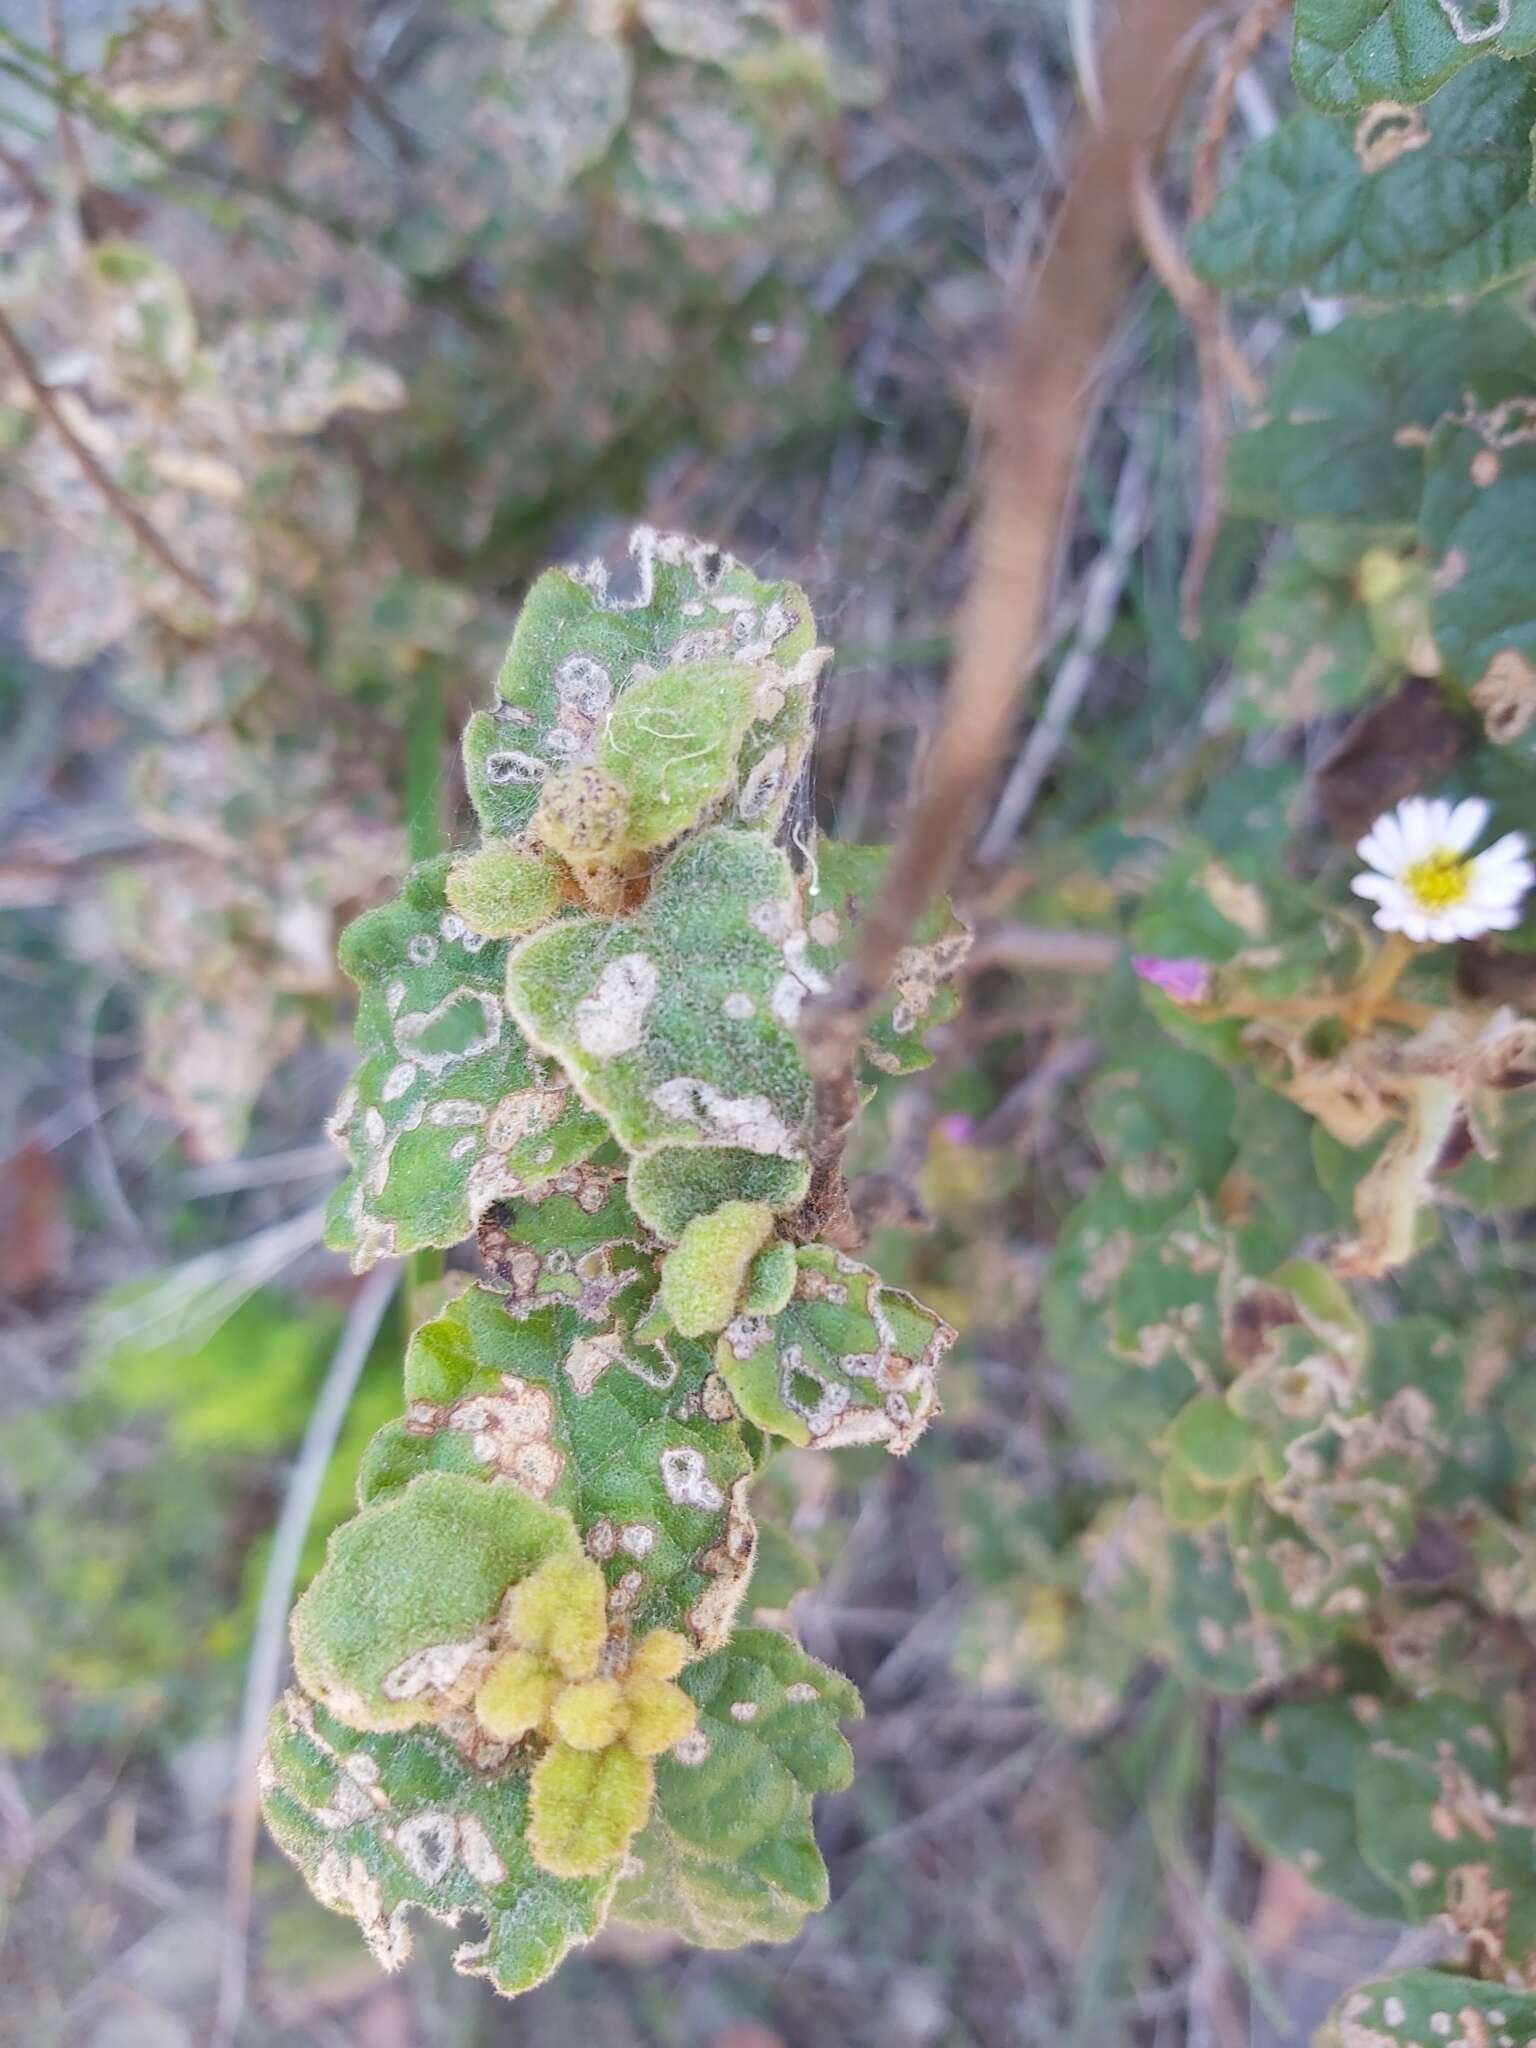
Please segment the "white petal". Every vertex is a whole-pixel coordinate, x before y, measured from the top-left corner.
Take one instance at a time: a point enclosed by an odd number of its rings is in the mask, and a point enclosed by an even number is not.
[[[1414,943],[1424,943],[1431,937],[1430,922],[1420,913],[1411,910],[1405,912],[1398,928]]]
[[[1498,908],[1518,909],[1530,885],[1530,881],[1512,877],[1506,872],[1491,878],[1478,878],[1466,900],[1477,909]]]
[[[1486,930],[1514,930],[1522,920],[1518,907],[1510,905],[1491,907],[1481,913],[1481,929]]]
[[[1401,892],[1401,885],[1392,877],[1379,873],[1369,873],[1355,876],[1350,883],[1351,890],[1359,896],[1381,902],[1392,900]]]
[[[1398,814],[1402,827],[1404,843],[1403,860],[1406,866],[1425,857],[1434,851],[1438,841],[1435,825],[1428,803],[1423,798],[1408,798],[1399,807]]]
[[[1450,813],[1444,832],[1444,842],[1452,851],[1465,853],[1483,832],[1491,814],[1491,806],[1484,798],[1472,797],[1459,802]]]
[[[1512,832],[1505,835],[1477,856],[1475,864],[1479,869],[1487,865],[1496,868],[1524,861],[1530,850],[1523,834],[1518,832]]]
[[[1536,880],[1536,869],[1526,862],[1515,861],[1489,871],[1478,864],[1471,877],[1469,899],[1475,903],[1518,904]]]
[[[1395,813],[1388,813],[1378,818],[1356,847],[1357,856],[1369,865],[1389,874],[1397,871],[1404,864],[1403,833]]]

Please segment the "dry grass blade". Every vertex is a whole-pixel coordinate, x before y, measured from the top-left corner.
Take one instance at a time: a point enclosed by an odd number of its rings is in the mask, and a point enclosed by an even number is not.
[[[1134,556],[1145,532],[1151,500],[1152,462],[1149,448],[1138,443],[1130,448],[1117,488],[1107,544],[1085,579],[1082,618],[1073,644],[1057,668],[1040,717],[1016,761],[977,848],[977,860],[988,866],[1003,859],[1027,818],[1067,738],[1073,720],[1097,668],[1099,656],[1111,628]]]
[[[235,2038],[245,2000],[252,1878],[259,1828],[255,1772],[266,1720],[280,1687],[287,1617],[301,1555],[318,1494],[361,1372],[401,1278],[401,1265],[393,1262],[377,1267],[358,1288],[294,1464],[263,1580],[245,1686],[235,1763],[236,1783],[227,1857],[225,1942],[216,2019],[209,2048],[228,2048]]]

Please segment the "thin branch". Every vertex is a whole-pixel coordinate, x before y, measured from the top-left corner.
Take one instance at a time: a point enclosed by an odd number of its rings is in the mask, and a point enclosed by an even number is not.
[[[1149,163],[1144,158],[1136,168],[1135,198],[1138,238],[1150,266],[1191,327],[1198,329],[1214,307],[1218,316],[1213,337],[1226,380],[1246,404],[1256,407],[1262,402],[1264,383],[1233,340],[1225,322],[1220,320],[1220,296],[1193,273],[1153,182]]]
[[[1227,43],[1202,112],[1191,175],[1190,200],[1191,219],[1198,220],[1212,209],[1219,189],[1221,156],[1231,124],[1239,82],[1291,0],[1252,0]]]
[[[1125,951],[1124,942],[1113,934],[1054,927],[1010,923],[981,928],[961,970],[967,976],[998,967],[1027,971],[1056,972],[1078,975],[1110,972]]]
[[[254,1863],[259,1835],[259,1809],[255,1775],[268,1715],[280,1689],[286,1641],[285,1624],[302,1553],[317,1498],[363,1368],[401,1278],[401,1266],[392,1262],[375,1268],[357,1291],[293,1467],[264,1575],[245,1684],[235,1762],[236,1780],[226,1865],[226,1921],[217,2013],[209,2048],[228,2048],[235,2038],[245,2003]]]
[[[74,429],[61,408],[56,392],[43,378],[33,358],[6,315],[0,311],[0,346],[9,356],[43,414],[95,488],[150,556],[218,618],[218,598],[210,585],[181,559]]]
[[[965,850],[978,799],[1007,750],[1015,716],[1038,657],[1097,364],[1109,338],[1121,296],[1123,252],[1133,233],[1133,168],[1159,141],[1187,76],[1202,0],[1145,0],[1128,11],[1104,56],[1102,124],[1080,130],[1053,238],[1015,316],[1002,378],[986,411],[989,430],[973,576],[957,622],[956,651],[940,726],[918,796],[853,961],[807,1017],[806,1053],[818,1085],[813,1194],[822,1213],[836,1215],[843,1142],[859,1101],[854,1068],[866,1021],[887,985],[923,906],[952,880]]]

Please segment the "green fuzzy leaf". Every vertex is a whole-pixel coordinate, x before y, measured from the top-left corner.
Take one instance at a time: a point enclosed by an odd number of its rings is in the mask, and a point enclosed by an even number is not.
[[[573,1306],[538,1306],[509,1316],[505,1298],[484,1287],[470,1290],[415,1333],[405,1363],[406,1421],[380,1432],[361,1479],[366,1498],[382,1499],[425,1468],[461,1471],[529,1491],[573,1517],[587,1553],[603,1563],[612,1613],[626,1615],[637,1632],[663,1626],[681,1632],[701,1651],[723,1642],[752,1570],[756,1538],[746,1499],[751,1463],[729,1404],[712,1380],[709,1350],[674,1337],[663,1349],[636,1342],[632,1327],[655,1293],[656,1271],[646,1262],[593,1322]]]
[[[1243,1694],[1279,1680],[1303,1661],[1266,1619],[1255,1614],[1234,1569],[1232,1553],[1223,1531],[1217,1527],[1185,1532],[1171,1531],[1167,1543],[1166,1621],[1169,1646],[1176,1664],[1192,1681],[1222,1693]]]
[[[623,40],[587,30],[579,10],[562,10],[534,32],[510,44],[477,103],[476,140],[494,151],[509,189],[526,201],[560,195],[583,169],[604,155],[625,119],[630,103],[632,63]]]
[[[657,1764],[657,1804],[646,1830],[633,1845],[615,1903],[616,1917],[643,1926],[674,1929],[699,1947],[722,1948],[793,1938],[806,1916],[826,1903],[827,1879],[810,1820],[813,1794],[841,1790],[852,1780],[852,1753],[835,1724],[862,1715],[859,1697],[849,1682],[805,1654],[790,1638],[766,1629],[740,1629],[723,1651],[688,1668],[680,1682],[700,1706],[698,1729]]]
[[[1221,1520],[1225,1506],[1223,1491],[1208,1485],[1184,1461],[1170,1457],[1162,1468],[1159,1489],[1159,1499],[1162,1510],[1172,1528],[1187,1531],[1201,1530]]]
[[[668,53],[730,69],[769,54],[783,39],[783,14],[770,0],[641,0],[639,14],[652,38]]]
[[[1204,1375],[1192,1366],[1186,1331],[1177,1345],[1150,1338],[1143,1353],[1139,1332],[1162,1323],[1181,1325],[1179,1283],[1164,1280],[1160,1260],[1166,1228],[1179,1213],[1187,1184],[1164,1195],[1132,1196],[1120,1176],[1109,1172],[1067,1221],[1058,1240],[1047,1275],[1042,1306],[1051,1354],[1071,1377],[1074,1419],[1087,1440],[1136,1477],[1154,1483],[1162,1463],[1152,1449],[1157,1437],[1201,1385]],[[1213,1271],[1198,1277],[1193,1292],[1201,1346],[1219,1338]],[[1129,1293],[1122,1313],[1117,1290],[1129,1275]]]
[[[1324,113],[1357,113],[1381,101],[1416,105],[1469,63],[1490,55],[1521,57],[1536,51],[1536,4],[1529,0],[1407,0],[1297,0],[1292,70],[1301,95]]]
[[[1536,603],[1529,568],[1536,545],[1536,442],[1528,438],[1536,421],[1536,400],[1527,395],[1462,422],[1445,420],[1430,443],[1420,534],[1434,561],[1433,623],[1436,640],[1448,671],[1470,686],[1487,679],[1491,734],[1498,735],[1496,712],[1502,675],[1516,731],[1536,720]],[[1525,709],[1523,725],[1518,711],[1523,687]],[[1536,338],[1527,344],[1536,363]]]
[[[576,1548],[576,1530],[569,1516],[512,1486],[488,1487],[456,1474],[426,1471],[395,1495],[365,1509],[333,1534],[325,1564],[292,1612],[295,1668],[305,1691],[351,1725],[375,1729],[397,1728],[436,1718],[462,1702],[466,1687],[485,1662],[501,1601],[508,1588],[550,1556]]]
[[[637,1216],[662,1239],[676,1243],[689,1223],[729,1202],[760,1203],[779,1215],[798,1207],[807,1192],[811,1173],[808,1161],[791,1161],[730,1148],[667,1146],[636,1159],[629,1169],[628,1196]]]
[[[1247,152],[1237,175],[1191,236],[1191,259],[1202,277],[1223,288],[1271,292],[1302,286],[1318,293],[1430,302],[1488,292],[1536,265],[1536,210],[1530,203],[1536,79],[1517,65],[1479,65],[1450,80],[1421,110],[1377,108],[1357,125],[1309,112],[1293,117]]]
[[[446,900],[475,933],[494,938],[517,937],[546,923],[562,905],[563,887],[560,865],[546,853],[531,851],[499,840],[453,861],[446,878]]]
[[[746,1289],[741,1302],[742,1313],[748,1316],[775,1317],[787,1308],[793,1296],[799,1269],[795,1245],[777,1238],[772,1241],[754,1258],[748,1272]]]
[[[1489,404],[1528,383],[1532,338],[1528,325],[1501,302],[1483,302],[1458,311],[1437,309],[1350,318],[1333,331],[1298,343],[1283,357],[1270,387],[1260,423],[1234,438],[1227,467],[1230,509],[1279,522],[1327,520],[1408,533],[1419,515],[1427,437],[1444,414],[1463,406],[1470,391]]]
[[[1493,1982],[1433,1969],[1408,1971],[1355,1988],[1339,2000],[1316,2037],[1319,2048],[1435,2048],[1436,2043],[1453,2039],[1500,2048],[1529,2048],[1536,2039],[1536,1994]]]
[[[722,1862],[685,1843],[656,1814],[630,1847],[614,1902],[615,1920],[651,1930],[675,1933],[695,1947],[720,1950],[760,1943],[784,1943],[798,1935],[808,1914],[826,1906],[829,1890],[826,1869],[815,1841],[808,1797],[802,1809],[781,1820],[775,1833],[737,1860]]]
[[[657,1818],[683,1843],[718,1862],[737,1862],[806,1810],[812,1794],[844,1790],[853,1778],[853,1755],[837,1723],[862,1717],[858,1693],[847,1679],[809,1656],[789,1637],[767,1629],[743,1628],[717,1653],[687,1667],[679,1681],[700,1710],[697,1731],[657,1763]]]
[[[659,1301],[680,1335],[697,1338],[720,1331],[734,1316],[745,1292],[749,1269],[773,1230],[772,1212],[760,1204],[733,1202],[688,1223],[676,1247],[662,1261]]]
[[[663,869],[645,906],[627,919],[575,916],[521,942],[509,960],[507,1003],[536,1046],[555,1055],[587,1101],[601,1111],[627,1150],[642,1153],[663,1145],[731,1146],[794,1161],[806,1153],[812,1107],[812,1084],[792,1031],[808,987],[800,970],[803,942],[795,883],[784,855],[756,833],[716,828],[685,844]]]
[[[737,764],[737,818],[769,833],[776,828],[809,744],[820,657],[810,605],[797,585],[762,582],[718,547],[641,528],[630,541],[640,588],[633,602],[610,597],[601,564],[582,571],[546,571],[528,593],[498,679],[496,708],[471,717],[464,732],[465,779],[485,832],[515,837],[528,829],[549,773],[596,761],[611,714],[631,686],[666,673],[716,673],[727,660],[752,682],[754,715],[742,739]]]
[[[1238,1580],[1255,1617],[1309,1659],[1354,1634],[1380,1594],[1382,1552],[1407,1547],[1402,1511],[1411,1505],[1401,1493],[1383,1503],[1367,1485],[1357,1489],[1353,1499],[1330,1503],[1322,1483],[1292,1499],[1293,1513],[1283,1513],[1262,1487],[1254,1483],[1237,1495],[1230,1507],[1231,1548]],[[1365,1542],[1355,1549],[1335,1540],[1328,1518],[1329,1506],[1346,1509],[1366,1501],[1373,1513],[1396,1511],[1390,1525],[1392,1541]]]
[[[880,1075],[903,1075],[927,1067],[933,1059],[924,1042],[927,1029],[955,1016],[960,1001],[950,982],[972,944],[970,930],[942,896],[928,906],[896,966],[892,989],[871,1014],[860,1049],[869,1070]],[[860,924],[880,891],[892,849],[854,845],[822,839],[817,844],[814,889],[807,902],[807,960],[826,987],[857,949]]]
[[[645,77],[613,159],[612,179],[615,202],[630,217],[680,234],[737,228],[764,215],[773,203],[775,178],[765,138],[749,103],[724,74],[711,68],[674,61],[654,67]]]
[[[735,784],[740,746],[757,713],[757,672],[726,659],[688,663],[633,682],[614,705],[598,747],[598,767],[628,800],[623,842],[629,850],[646,851],[669,844],[719,805]]]
[[[879,1442],[898,1455],[908,1452],[937,1410],[936,1372],[955,1332],[906,1292],[886,1286],[869,1268],[826,1246],[801,1247],[793,1300],[774,1318],[742,1314],[727,1327],[717,1350],[718,1370],[742,1412],[756,1425],[795,1444],[823,1448]]]
[[[1180,1411],[1167,1435],[1167,1445],[1172,1456],[1180,1462],[1199,1486],[1225,1491],[1247,1475],[1255,1454],[1256,1434],[1219,1396],[1199,1396]]]
[[[616,1872],[581,1880],[559,1880],[538,1867],[527,1848],[528,1786],[520,1773],[489,1774],[470,1765],[441,1733],[425,1729],[387,1735],[358,1733],[292,1690],[273,1712],[260,1778],[265,1819],[278,1846],[299,1867],[320,1903],[356,1919],[377,1963],[397,1969],[411,1954],[410,1908],[416,1906],[456,1927],[464,1915],[485,1926],[454,1953],[455,1969],[484,1978],[506,1996],[543,1982],[572,1947],[593,1938],[606,1917]]]
[[[1213,1193],[1232,1160],[1230,1126],[1234,1100],[1233,1082],[1214,1062],[1159,1039],[1137,1042],[1134,1061],[1115,1061],[1096,1077],[1087,1108],[1094,1137],[1132,1195],[1187,1198],[1194,1190]]]
[[[1536,1950],[1536,1831],[1532,1814],[1511,1784],[1503,1743],[1492,1717],[1471,1703],[1441,1699],[1392,1717],[1357,1768],[1356,1783],[1360,1845],[1365,1860],[1399,1895],[1406,1917],[1424,1921],[1443,1913],[1469,1932],[1485,1926],[1510,1964],[1519,1969]],[[1492,1897],[1501,1892],[1508,1897],[1494,1930]]]
[[[1234,723],[1244,732],[1303,723],[1354,707],[1387,678],[1388,670],[1375,651],[1369,618],[1348,585],[1320,576],[1298,557],[1286,556],[1270,571],[1242,614],[1235,665]]]
[[[1351,1703],[1331,1701],[1281,1706],[1229,1742],[1224,1762],[1224,1792],[1247,1831],[1264,1851],[1295,1864],[1313,1884],[1361,1912],[1386,1920],[1398,1917],[1399,1897],[1364,1861],[1359,1850],[1354,1777],[1371,1741],[1371,1728]],[[1379,1716],[1379,1702],[1369,1697],[1360,1704],[1372,1716]]]
[[[331,1200],[327,1242],[350,1253],[355,1270],[424,1246],[451,1246],[469,1235],[489,1204],[547,1182],[588,1156],[606,1135],[601,1120],[583,1107],[560,1076],[532,1059],[503,1002],[506,945],[482,939],[448,906],[444,889],[450,862],[446,856],[412,870],[400,898],[355,920],[341,937],[340,964],[360,988],[356,1033],[363,1060],[329,1127],[353,1168]]]

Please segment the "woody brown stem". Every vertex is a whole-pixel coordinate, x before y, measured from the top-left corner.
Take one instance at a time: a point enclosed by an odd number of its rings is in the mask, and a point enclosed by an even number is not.
[[[1159,142],[1188,74],[1193,30],[1204,12],[1199,0],[1141,0],[1127,12],[1105,56],[1102,120],[1081,123],[1064,196],[1050,244],[1016,311],[1003,371],[985,405],[986,450],[973,575],[957,622],[956,651],[940,724],[917,797],[879,896],[861,932],[859,948],[832,991],[808,1012],[804,1047],[817,1084],[816,1170],[823,1182],[837,1176],[846,1133],[859,1105],[855,1063],[867,1020],[887,987],[923,907],[953,880],[972,830],[977,803],[1007,753],[1017,710],[1036,666],[1099,359],[1109,339],[1122,296],[1122,257],[1134,230],[1134,168]]]

